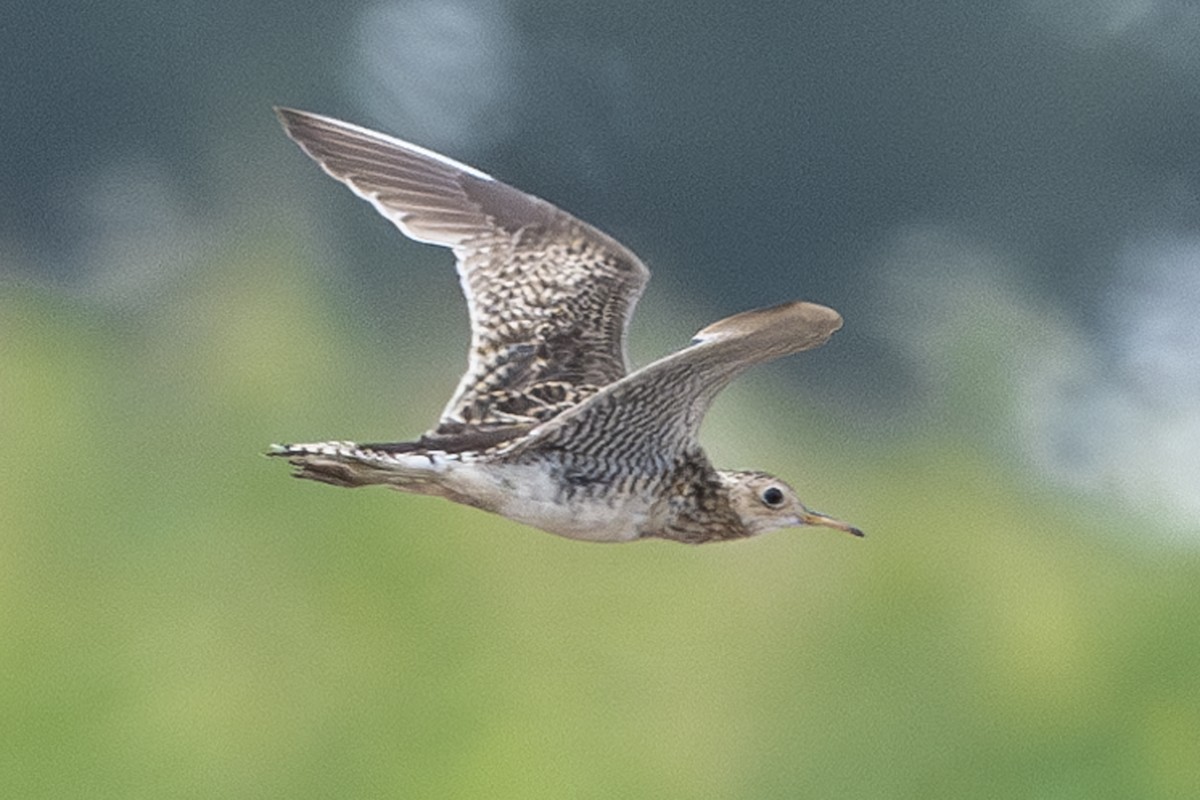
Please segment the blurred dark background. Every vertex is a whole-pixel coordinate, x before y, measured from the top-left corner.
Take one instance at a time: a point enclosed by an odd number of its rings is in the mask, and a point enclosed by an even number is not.
[[[1200,5],[1184,0],[968,4],[539,2],[402,0],[388,3],[26,4],[7,9],[0,27],[0,342],[0,602],[0,794],[16,797],[514,796],[1183,797],[1200,795],[1200,602],[1200,46]],[[464,362],[465,315],[447,252],[408,243],[365,204],[322,175],[278,129],[274,103],[327,113],[437,149],[559,205],[627,242],[655,272],[632,335],[637,362],[671,351],[716,317],[798,296],[841,310],[847,325],[826,348],[758,370],[723,396],[704,434],[716,461],[785,474],[811,504],[866,528],[866,542],[795,533],[719,548],[583,546],[422,498],[296,484],[258,454],[271,440],[407,437],[432,421]]]

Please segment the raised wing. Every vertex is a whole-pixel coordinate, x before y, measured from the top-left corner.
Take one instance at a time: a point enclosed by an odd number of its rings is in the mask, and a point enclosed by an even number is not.
[[[452,248],[470,316],[471,340],[467,370],[443,412],[437,432],[453,434],[469,426],[521,425],[551,417],[628,373],[624,341],[631,313],[650,273],[634,254],[612,238],[542,200],[519,191],[479,171],[428,150],[361,127],[310,113],[279,107],[279,115],[289,136],[328,173],[367,201],[411,239]]]
[[[528,436],[501,453],[501,458],[518,461],[537,461],[542,455],[553,452],[556,459],[569,464],[578,481],[588,481],[591,470],[602,470],[607,474],[591,476],[597,480],[611,480],[613,468],[634,474],[656,475],[666,472],[699,449],[697,436],[704,416],[717,394],[749,366],[822,345],[842,324],[842,317],[830,308],[800,300],[771,307],[744,312],[714,323],[697,333],[691,346],[659,360],[610,385],[572,409],[531,431]]]

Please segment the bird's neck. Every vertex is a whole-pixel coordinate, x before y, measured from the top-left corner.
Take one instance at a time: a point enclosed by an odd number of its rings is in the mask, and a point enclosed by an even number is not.
[[[668,495],[669,519],[660,535],[665,538],[688,543],[699,543],[744,537],[750,535],[733,509],[730,501],[731,473],[715,470],[704,458],[688,461],[676,472]]]

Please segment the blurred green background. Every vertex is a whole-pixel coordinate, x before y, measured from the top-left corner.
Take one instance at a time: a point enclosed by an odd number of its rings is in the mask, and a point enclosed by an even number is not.
[[[0,549],[0,796],[17,798],[318,797],[807,797],[1184,798],[1200,796],[1200,432],[1198,171],[1194,8],[1175,3],[999,4],[986,10],[775,3],[735,11],[718,5],[492,2],[160,7],[137,2],[14,8],[0,35],[6,77],[0,95]],[[632,333],[638,363],[675,348],[719,315],[800,295],[841,309],[848,325],[825,349],[758,370],[723,394],[703,434],[716,462],[786,475],[809,504],[864,527],[866,540],[807,530],[700,549],[659,542],[609,547],[568,541],[432,499],[298,483],[260,453],[273,440],[410,437],[434,419],[464,363],[465,316],[447,252],[408,244],[366,206],[325,177],[276,128],[273,102],[333,113],[443,150],[574,211],[637,248],[656,274]]]

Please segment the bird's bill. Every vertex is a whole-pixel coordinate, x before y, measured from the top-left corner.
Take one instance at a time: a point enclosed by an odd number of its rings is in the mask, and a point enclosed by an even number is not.
[[[865,535],[863,531],[845,522],[821,513],[813,511],[806,510],[800,517],[801,524],[820,526],[831,528],[845,532],[857,537],[864,537]]]

